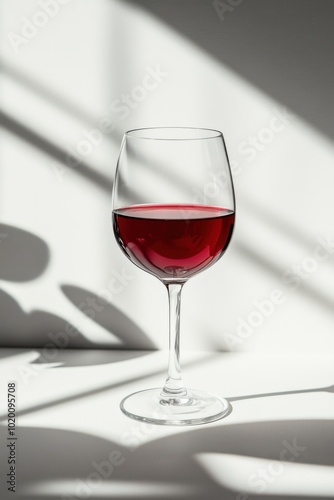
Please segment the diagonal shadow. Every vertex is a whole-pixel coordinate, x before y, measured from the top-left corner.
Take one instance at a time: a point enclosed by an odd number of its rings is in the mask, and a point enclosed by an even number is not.
[[[0,69],[10,77],[14,79],[36,94],[43,97],[46,100],[61,108],[66,112],[71,114],[74,116],[79,118],[88,124],[93,124],[97,125],[99,118],[94,117],[83,111],[80,107],[73,104],[73,101],[69,100],[64,96],[51,91],[45,86],[30,76],[28,74],[18,70],[17,68],[5,61],[0,61]],[[104,138],[121,143],[122,135],[119,131],[114,130],[112,135],[109,133],[104,135]]]
[[[17,415],[25,415],[33,413],[52,407],[68,403],[85,398],[127,385],[135,382],[144,380],[160,374],[165,374],[166,368],[164,368],[152,371],[146,374],[139,376],[128,378],[122,381],[105,385],[101,387],[82,392],[78,394],[63,397],[53,401],[36,405],[17,412]],[[250,395],[225,398],[229,403],[247,399],[252,399],[275,396],[281,396],[304,393],[327,392],[334,393],[334,386],[328,386],[319,388],[295,390],[293,391],[286,391],[271,393],[252,394]],[[216,358],[218,354],[216,354],[206,356],[202,359],[183,363],[183,366],[191,367],[192,366],[198,366],[211,360]],[[0,415],[0,422],[5,421],[8,415]],[[152,354],[152,351],[142,351],[143,355],[148,354]],[[221,396],[224,397],[223,393]]]
[[[245,400],[250,399],[254,399],[266,397],[279,396],[283,396],[296,394],[311,393],[327,392],[328,393],[334,394],[334,385],[330,386],[311,389],[307,389],[288,391],[275,392],[271,393],[254,394],[243,396],[238,396],[225,399],[230,402]]]
[[[39,134],[19,122],[2,111],[0,111],[0,126],[2,126],[23,140],[36,147],[48,155],[52,157],[77,173],[94,183],[108,193],[111,193],[112,185],[110,178],[101,173],[96,171],[89,165],[83,161],[79,164],[75,166],[70,166],[66,164],[66,152],[61,148]]]
[[[86,113],[79,107],[74,104],[72,100],[67,100],[64,95],[60,95],[52,91],[30,76],[26,73],[19,70],[5,61],[0,61],[0,67],[1,71],[17,81],[26,88],[37,94],[58,107],[73,115],[83,120],[87,123],[94,123],[94,118]]]
[[[281,279],[282,275],[282,270],[275,262],[271,261],[268,257],[261,254],[251,248],[247,245],[240,242],[236,242],[238,243],[234,243],[234,248],[249,259],[254,263],[263,269],[267,269],[270,273],[276,276]],[[328,296],[324,293],[319,290],[314,290],[310,284],[304,280],[300,285],[298,289],[298,294],[303,294],[310,299],[315,302],[321,307],[325,309],[331,313],[333,312],[333,300]]]
[[[132,383],[150,378],[153,376],[167,373],[166,372],[166,366],[158,370],[150,371],[149,373],[129,378],[123,381],[118,382],[105,385],[101,387],[81,392],[81,393],[68,396],[49,402],[37,405],[21,410],[17,411],[17,415],[25,415],[33,413],[52,407],[68,403],[108,391],[117,388],[125,386]],[[199,364],[206,362],[210,359],[216,358],[217,354],[211,355],[199,360],[183,363],[183,367],[199,366]],[[7,415],[0,415],[0,422],[7,420]],[[152,354],[153,351],[141,351],[143,355],[148,354],[146,355]],[[162,376],[161,383],[161,387],[164,381]]]
[[[292,223],[289,218],[282,218],[273,210],[273,206],[268,204],[264,207],[261,203],[252,201],[243,196],[242,200],[239,205],[242,205],[242,209],[245,209],[260,220],[267,223],[272,228],[274,227],[277,231],[282,233],[286,236],[303,244],[304,246],[313,248],[315,243],[313,234],[312,236],[301,229],[299,225]]]
[[[123,0],[133,8],[144,9],[196,45],[203,49],[220,63],[230,68],[257,87],[295,112],[330,138],[334,139],[333,89],[334,85],[333,44],[333,33],[334,1],[324,0],[316,6],[312,0],[293,1],[283,0],[256,0],[240,2],[215,2],[224,19],[220,20],[212,2],[205,2],[201,0],[171,0],[167,2],[158,2],[154,0]]]

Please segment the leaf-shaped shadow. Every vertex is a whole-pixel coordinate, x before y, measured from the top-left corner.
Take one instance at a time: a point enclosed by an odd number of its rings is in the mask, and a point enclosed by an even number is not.
[[[14,345],[17,347],[43,348],[47,345],[59,348],[57,344],[57,335],[64,331],[64,328],[67,324],[73,328],[64,318],[42,310],[34,310],[30,313],[26,313],[12,296],[0,289],[0,316],[1,320],[0,327],[0,338],[2,347],[11,347]],[[76,335],[71,337],[68,342],[68,347],[75,348],[85,347],[86,348],[92,348],[95,346],[76,329]]]
[[[0,279],[15,282],[23,282],[33,280],[43,273],[48,264],[50,255],[49,249],[46,243],[39,237],[27,231],[5,224],[0,224]]]
[[[35,310],[27,314],[14,299],[4,291],[0,290],[0,346],[9,348],[15,345],[15,349],[9,349],[7,356],[15,355],[25,352],[22,347],[39,350],[41,354],[31,363],[41,365],[49,365],[53,368],[98,365],[119,362],[145,355],[145,352],[132,352],[116,353],[109,349],[96,349],[96,344],[89,340],[76,328],[63,318],[45,311]],[[73,332],[71,336],[66,334],[66,326]],[[2,354],[0,358],[6,355]]]
[[[82,308],[82,304],[92,303],[96,304],[93,317],[94,321],[110,332],[117,336],[122,342],[122,346],[115,346],[115,348],[122,349],[133,349],[152,350],[157,348],[152,341],[139,326],[135,324],[132,320],[115,306],[109,302],[97,296],[92,292],[76,286],[70,285],[63,285],[61,288],[63,292],[70,301],[84,313],[90,308]]]

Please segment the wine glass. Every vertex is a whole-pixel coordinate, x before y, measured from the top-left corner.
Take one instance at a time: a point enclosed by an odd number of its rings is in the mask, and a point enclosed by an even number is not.
[[[227,401],[209,393],[185,388],[182,380],[179,357],[180,333],[180,301],[182,288],[189,278],[213,265],[224,253],[231,239],[235,217],[235,197],[227,153],[222,133],[213,129],[177,127],[133,129],[125,133],[117,165],[113,191],[113,226],[116,239],[123,252],[135,265],[159,279],[167,288],[169,300],[169,359],[167,377],[163,387],[140,391],[124,398],[120,405],[126,415],[137,420],[158,424],[173,425],[183,425],[207,423],[221,418],[229,413],[230,407]]]

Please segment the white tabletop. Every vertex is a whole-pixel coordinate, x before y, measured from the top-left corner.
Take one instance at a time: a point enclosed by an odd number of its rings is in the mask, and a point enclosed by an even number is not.
[[[258,498],[272,500],[334,498],[334,366],[330,356],[322,355],[215,353],[186,352],[182,356],[184,379],[189,387],[207,390],[228,399],[233,409],[229,416],[213,423],[197,426],[180,427],[148,425],[126,418],[119,409],[119,402],[124,396],[141,389],[162,386],[167,357],[165,352],[93,350],[53,351],[53,361],[45,351],[22,349],[0,349],[0,378],[1,382],[0,409],[1,499],[13,498],[13,493],[7,491],[4,480],[8,467],[8,446],[7,383],[15,381],[17,415],[15,425],[16,491],[23,500],[68,498],[113,499],[190,499],[197,498],[247,500]]]

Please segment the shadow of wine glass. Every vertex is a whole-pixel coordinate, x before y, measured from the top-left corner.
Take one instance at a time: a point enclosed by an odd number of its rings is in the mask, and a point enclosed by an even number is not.
[[[314,393],[321,392],[334,393],[334,385],[330,385],[332,386],[318,387],[320,388],[305,389],[286,391],[267,393],[253,394],[242,396],[238,396],[226,398],[229,403],[237,401],[267,397],[278,396],[282,396],[298,394],[309,393]]]

